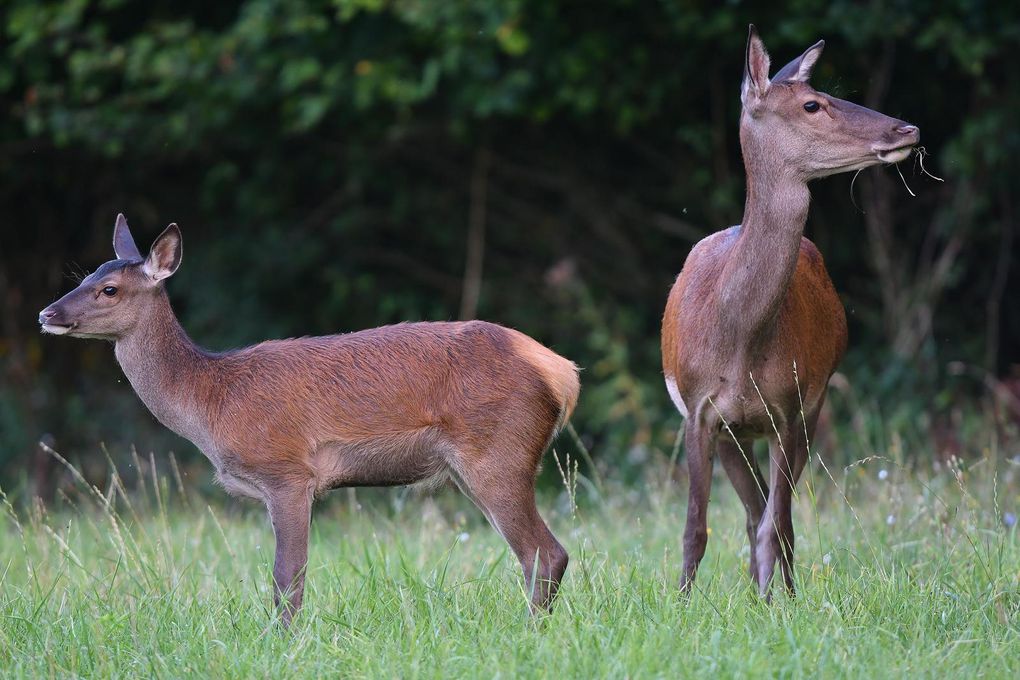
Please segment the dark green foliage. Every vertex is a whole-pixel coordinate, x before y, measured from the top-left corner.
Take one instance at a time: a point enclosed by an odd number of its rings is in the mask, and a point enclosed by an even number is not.
[[[382,0],[187,2],[100,0],[9,0],[0,11],[0,155],[2,340],[0,348],[0,463],[7,477],[28,471],[38,437],[51,432],[65,453],[94,452],[96,441],[145,442],[145,448],[182,447],[144,414],[103,343],[38,337],[36,311],[72,285],[64,275],[109,259],[113,217],[125,211],[141,243],[175,220],[185,233],[185,264],[169,286],[182,321],[198,342],[218,349],[278,336],[335,332],[409,319],[454,319],[461,308],[470,207],[485,187],[484,266],[477,316],[521,328],[586,367],[578,421],[597,458],[612,464],[649,446],[669,451],[677,420],[661,385],[657,327],[667,291],[693,241],[740,219],[744,188],[736,128],[746,25],[757,23],[778,67],[821,36],[828,46],[815,72],[816,87],[919,124],[937,182],[902,168],[918,198],[910,198],[893,169],[869,169],[853,185],[847,175],[818,183],[807,234],[820,245],[849,310],[852,352],[844,366],[859,397],[891,405],[924,406],[933,417],[982,392],[979,379],[947,377],[946,364],[955,360],[1001,373],[1020,360],[1020,318],[1009,293],[1015,265],[1020,95],[1020,7],[1014,2],[876,2],[804,0],[754,8],[741,3]]]

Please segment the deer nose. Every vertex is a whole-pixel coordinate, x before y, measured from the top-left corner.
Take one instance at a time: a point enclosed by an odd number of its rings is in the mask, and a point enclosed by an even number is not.
[[[917,126],[910,124],[900,124],[895,127],[894,130],[897,133],[906,136],[915,136],[919,138],[919,129]]]

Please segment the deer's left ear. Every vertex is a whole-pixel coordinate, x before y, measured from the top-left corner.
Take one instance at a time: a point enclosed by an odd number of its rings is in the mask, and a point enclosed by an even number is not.
[[[160,281],[172,275],[179,267],[182,257],[182,240],[180,230],[176,224],[170,224],[154,242],[141,270],[154,281]]]
[[[117,215],[114,232],[113,240],[114,250],[118,259],[135,260],[141,260],[142,257],[134,241],[129,229],[127,221],[123,213]]]
[[[742,82],[741,97],[744,107],[751,108],[763,98],[770,84],[769,77],[770,59],[763,42],[757,32],[755,27],[752,23],[749,27],[746,52],[744,77]]]
[[[808,82],[810,78],[813,67],[821,55],[823,49],[825,44],[824,40],[820,40],[810,47],[801,55],[797,58],[793,60],[777,72],[774,78],[775,81],[789,81]]]

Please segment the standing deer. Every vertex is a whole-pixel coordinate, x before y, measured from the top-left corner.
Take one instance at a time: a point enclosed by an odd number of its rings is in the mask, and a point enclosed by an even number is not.
[[[113,340],[117,360],[140,398],[161,423],[196,445],[214,465],[218,481],[232,494],[256,498],[266,504],[276,538],[273,593],[284,624],[288,624],[302,603],[311,508],[315,497],[338,487],[435,484],[450,476],[507,542],[521,563],[534,610],[550,607],[569,558],[537,511],[533,486],[541,456],[576,405],[580,387],[575,365],[520,332],[486,322],[408,323],[340,335],[268,341],[236,351],[209,352],[192,343],[171,310],[164,282],[180,266],[182,251],[181,233],[173,223],[155,240],[147,257],[141,257],[123,215],[118,215],[114,231],[115,260],[103,264],[72,291],[39,313],[43,333]]]
[[[787,588],[793,594],[794,533],[791,516],[791,496],[808,458],[808,448],[829,380],[846,350],[847,334],[844,310],[816,247],[802,235],[808,211],[810,179],[906,159],[920,139],[918,127],[814,90],[807,82],[825,44],[819,41],[769,79],[770,59],[753,25],[749,29],[741,97],[740,139],[747,179],[747,194],[742,224],[707,236],[692,249],[669,295],[662,326],[663,370],[669,395],[686,420],[685,433],[690,485],[685,533],[682,589],[689,591],[707,544],[707,517],[713,456],[716,452],[746,511],[746,529],[751,546],[750,571],[762,596],[768,597],[777,559]],[[754,439],[768,438],[771,469],[767,484],[751,451]]]

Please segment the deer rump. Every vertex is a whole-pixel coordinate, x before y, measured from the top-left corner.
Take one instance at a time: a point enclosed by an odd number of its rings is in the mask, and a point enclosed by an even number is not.
[[[212,356],[204,388],[212,457],[220,480],[229,492],[264,499],[269,491],[281,484],[309,482],[315,495],[344,486],[439,485],[451,472],[458,482],[466,468],[529,470],[533,478],[542,454],[575,405],[579,389],[576,366],[520,332],[493,324],[475,321],[407,323],[340,335],[269,341],[245,349]],[[504,460],[508,456],[525,458],[517,461]]]

